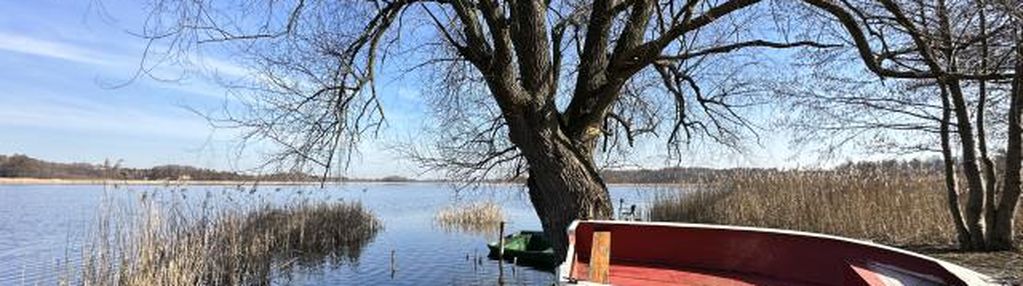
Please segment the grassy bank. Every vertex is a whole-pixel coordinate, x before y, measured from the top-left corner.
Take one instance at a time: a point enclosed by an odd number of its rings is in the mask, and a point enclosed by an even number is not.
[[[894,175],[879,171],[844,170],[840,171],[816,171],[738,172],[702,182],[698,190],[681,191],[677,194],[658,197],[649,210],[651,220],[722,224],[789,229],[830,234],[867,240],[908,248],[963,263],[991,274],[1023,277],[1023,255],[1011,252],[1002,253],[1001,258],[987,254],[988,259],[980,259],[990,264],[982,267],[970,262],[976,257],[954,251],[955,234],[947,206],[942,177],[923,173],[906,173]],[[1017,220],[1018,237],[1023,237],[1023,220]]]
[[[290,270],[300,267],[317,267],[327,263],[337,265],[357,261],[362,249],[381,228],[379,221],[358,203],[301,201],[278,206],[264,204],[252,207],[209,206],[205,203],[195,208],[186,207],[178,202],[161,201],[144,196],[134,206],[113,205],[101,212],[97,226],[83,252],[80,265],[68,265],[65,284],[88,285],[240,285],[269,284],[286,278]]]

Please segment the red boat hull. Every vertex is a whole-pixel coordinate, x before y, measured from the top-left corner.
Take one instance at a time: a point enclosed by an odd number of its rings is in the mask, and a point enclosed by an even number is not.
[[[961,267],[911,252],[862,241],[817,234],[769,229],[692,224],[603,221],[578,221],[569,230],[570,247],[566,260],[560,267],[559,274],[562,282],[588,281],[590,250],[594,230],[611,232],[609,283],[616,285],[985,285],[986,277]]]

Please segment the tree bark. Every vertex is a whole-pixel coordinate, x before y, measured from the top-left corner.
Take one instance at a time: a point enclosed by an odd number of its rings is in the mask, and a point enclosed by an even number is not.
[[[941,91],[943,112],[942,110],[940,133],[941,150],[944,166],[944,171],[948,206],[957,234],[957,238],[960,248],[968,248],[972,247],[971,238],[969,231],[964,222],[959,202],[958,188],[955,169],[955,164],[950,142],[950,132],[951,108],[948,97],[947,90],[942,86]]]
[[[1001,197],[994,215],[994,221],[989,223],[993,224],[989,237],[988,245],[990,250],[1011,250],[1014,236],[1014,219],[1020,196],[1020,172],[1023,159],[1023,125],[1021,125],[1021,116],[1023,116],[1023,44],[1017,43],[1017,61],[1015,67],[1015,76],[1013,80],[1010,98],[1010,108],[1008,118],[1008,140],[1006,150],[1005,177]]]
[[[551,103],[546,107],[534,109],[528,107],[519,114],[505,115],[508,120],[511,140],[520,150],[528,162],[529,168],[528,186],[530,199],[548,237],[551,241],[558,261],[564,260],[568,243],[566,231],[571,222],[577,219],[610,219],[613,213],[608,191],[590,158],[586,157],[590,152],[578,148],[590,145],[573,143],[564,133],[557,119]]]

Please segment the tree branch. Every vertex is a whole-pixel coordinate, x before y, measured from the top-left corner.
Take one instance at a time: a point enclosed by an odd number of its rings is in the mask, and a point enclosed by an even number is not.
[[[760,47],[780,49],[802,47],[823,48],[831,48],[842,47],[838,44],[824,44],[812,41],[802,41],[790,43],[783,43],[760,40],[749,41],[714,47],[696,51],[683,53],[678,55],[670,56],[665,55],[658,57],[658,60],[680,61],[709,55],[727,53],[746,48]]]

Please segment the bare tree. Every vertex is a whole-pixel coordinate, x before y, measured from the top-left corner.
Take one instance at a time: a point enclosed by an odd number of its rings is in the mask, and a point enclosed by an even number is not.
[[[401,64],[412,71],[432,70],[436,88],[427,94],[446,131],[437,135],[438,145],[421,152],[420,162],[432,167],[459,170],[449,173],[464,179],[488,174],[497,166],[528,175],[529,197],[559,256],[565,254],[565,227],[576,218],[605,219],[613,215],[610,199],[594,157],[614,146],[629,146],[638,136],[657,135],[675,147],[699,137],[734,146],[756,127],[739,114],[740,109],[759,103],[754,96],[765,90],[755,85],[757,60],[747,56],[759,49],[810,48],[833,47],[819,42],[777,40],[782,33],[765,33],[773,18],[769,14],[780,10],[753,7],[761,0],[613,1],[524,1],[458,0],[328,1],[207,1],[155,1],[144,33],[156,47],[170,47],[147,55],[148,66],[173,56],[214,47],[227,47],[259,69],[242,91],[249,96],[244,113],[227,116],[224,124],[249,130],[249,136],[278,143],[284,151],[276,158],[299,166],[311,164],[329,170],[345,163],[345,155],[364,133],[375,131],[384,118],[375,83],[382,62],[421,59],[418,63]]]
[[[981,1],[867,0],[838,2],[810,0],[806,2],[821,10],[844,30],[839,35],[853,44],[855,54],[866,66],[869,72],[882,79],[897,79],[904,82],[903,91],[933,95],[908,101],[901,100],[897,93],[879,93],[872,98],[855,96],[856,100],[873,115],[886,114],[869,118],[872,128],[899,129],[938,134],[941,141],[940,151],[945,159],[950,211],[959,232],[960,245],[969,249],[1007,249],[1012,247],[1012,217],[1019,199],[1019,153],[1020,145],[1019,122],[1016,98],[1019,94],[1012,83],[1020,75],[1015,70],[1021,58],[1018,53],[1020,23],[1014,15],[1020,8],[1018,3],[1012,4]],[[1007,115],[1005,132],[1006,168],[1000,191],[994,163],[989,153],[990,129],[987,113]],[[953,148],[958,149],[960,162],[966,183],[967,196],[965,210],[960,210],[952,153]],[[959,144],[952,146],[949,132],[954,132]],[[846,130],[855,125],[845,124],[836,129]],[[912,107],[928,107],[915,112]],[[910,117],[913,121],[898,121]],[[853,120],[864,120],[853,115]]]

